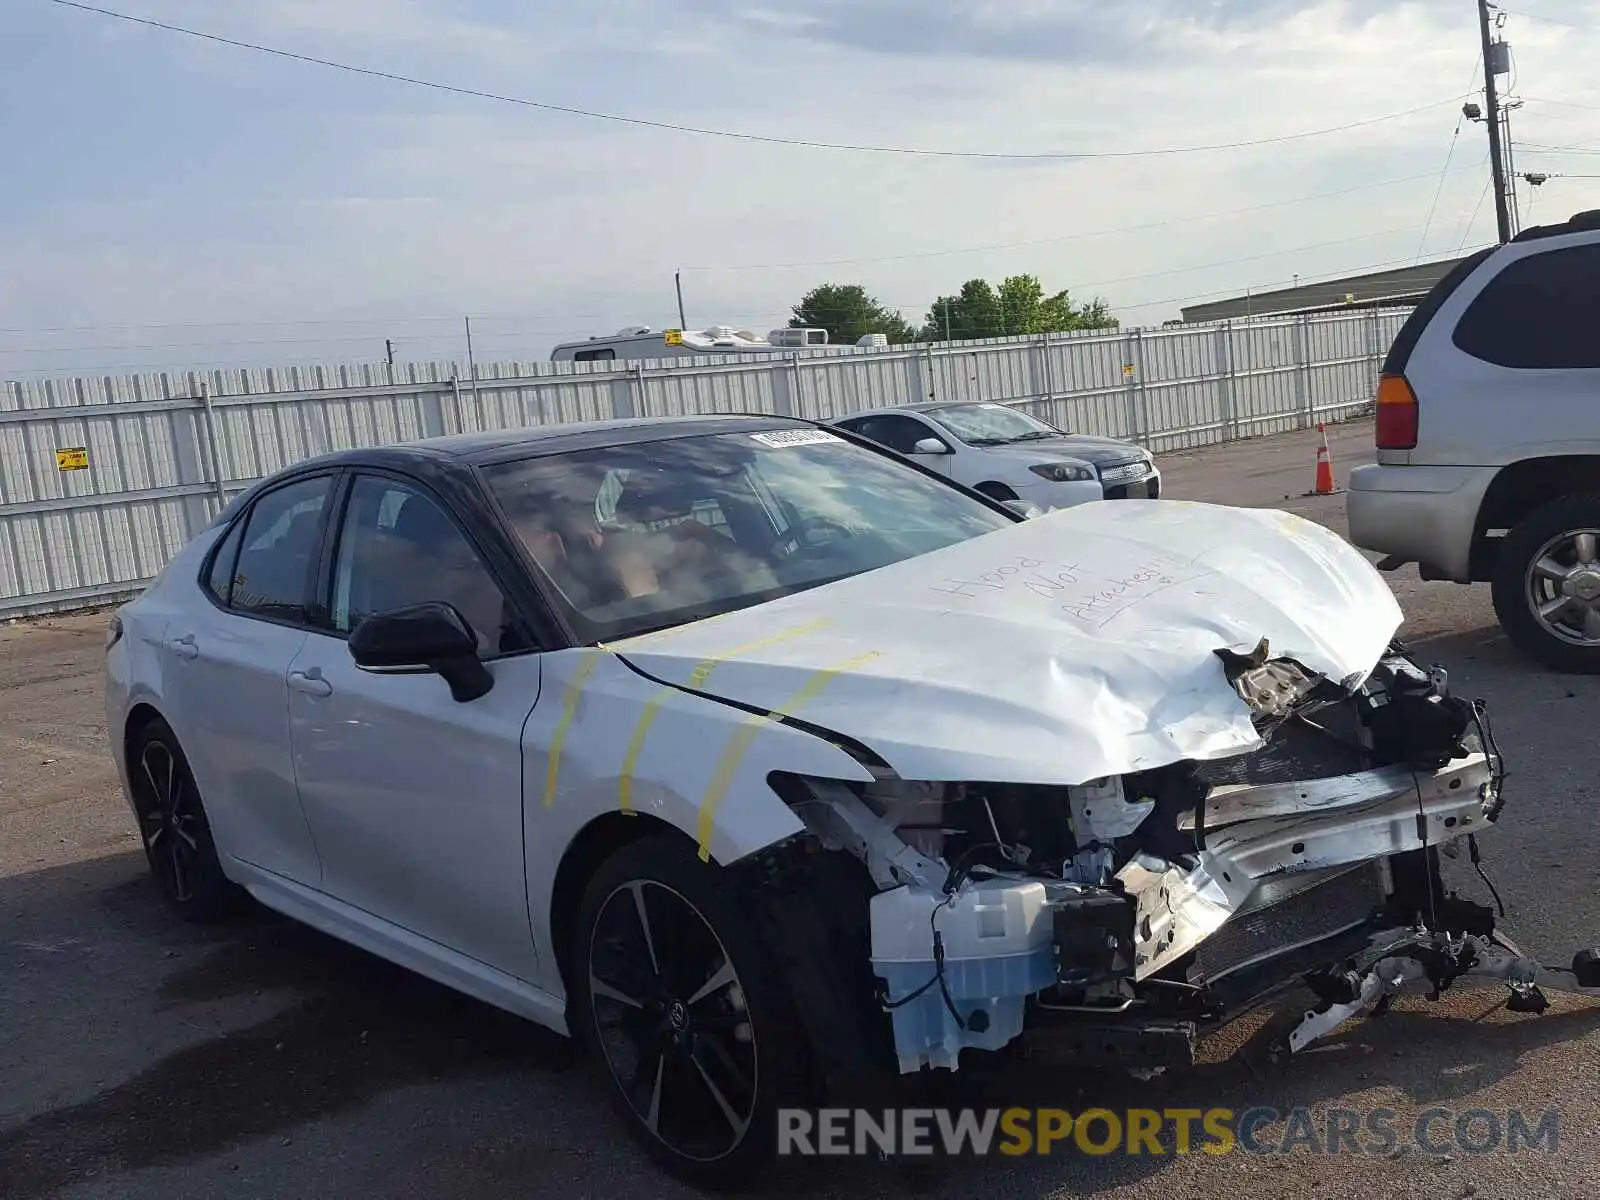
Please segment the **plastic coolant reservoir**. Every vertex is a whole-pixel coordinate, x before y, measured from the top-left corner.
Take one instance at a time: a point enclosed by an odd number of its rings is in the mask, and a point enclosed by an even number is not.
[[[901,1072],[915,1072],[925,1065],[955,1070],[962,1048],[997,1050],[1021,1034],[1027,997],[1054,984],[1053,923],[1043,883],[992,879],[966,883],[949,902],[941,892],[906,886],[875,895],[870,904],[873,972],[886,983],[890,1005],[904,999],[937,978],[932,931],[939,930],[944,949],[943,991],[936,982],[890,1013]],[[947,991],[961,1020],[959,1025],[943,992]]]

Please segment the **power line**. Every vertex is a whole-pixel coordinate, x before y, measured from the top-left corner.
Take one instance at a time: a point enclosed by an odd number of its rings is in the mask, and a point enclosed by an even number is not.
[[[1080,289],[1105,287],[1114,284],[1195,272],[1246,262],[1258,261],[1338,245],[1381,238],[1411,232],[1416,226],[1405,226],[1399,228],[1352,236],[1209,263],[1145,273],[1104,280],[1086,282],[1078,285]]]
[[[1301,278],[1301,285],[1332,281],[1393,267],[1410,264],[1413,260],[1408,256],[1345,269],[1341,271]],[[1115,306],[1114,311],[1133,311],[1145,308],[1185,303],[1189,301],[1236,295],[1246,284],[1230,288],[1192,295]]]
[[[648,119],[513,96],[350,64],[215,34],[71,0],[47,0],[55,5],[210,42],[339,71],[467,97],[632,126],[757,143],[826,150],[942,158],[1019,161],[1122,159],[1189,154],[1267,146],[1329,135],[1407,117],[1459,101],[1459,95],[1402,111],[1326,128],[1227,143],[1135,150],[1009,153],[830,142],[742,132]]]
[[[1585,103],[1526,96],[1522,96],[1523,100],[1530,103],[1543,104],[1593,111],[1600,111],[1600,104]]]
[[[1150,230],[1247,214],[1397,185],[1435,177],[1432,171],[1413,175],[1239,208],[1148,222],[1138,224],[1023,241],[922,251],[891,255],[772,264],[683,267],[682,270],[709,273],[729,273],[751,271],[771,271],[885,263],[1022,249]]]
[[[1518,10],[1502,9],[1507,15],[1519,17],[1541,23],[1561,26],[1572,29],[1591,30],[1599,28],[1593,24],[1577,22]]]
[[[403,325],[440,324],[460,328],[463,314],[435,317],[390,317],[382,316],[357,318],[207,322],[203,323],[187,322],[132,324],[113,323],[92,325],[0,328],[0,334],[87,333],[116,330],[138,331],[194,329],[333,327],[338,326],[381,326],[386,328]],[[561,313],[500,315],[472,313],[474,321],[522,321],[533,320],[604,319],[608,314],[581,314]]]
[[[1110,278],[1077,282],[1066,290],[1080,294],[1086,291],[1119,284],[1197,272],[1295,254],[1335,246],[1413,232],[1416,226],[1408,226],[1367,233],[1210,262]],[[909,302],[879,301],[884,307],[905,310],[926,309],[931,302]],[[827,307],[813,306],[812,311],[822,314],[831,312]]]
[[[1492,177],[1485,185],[1463,231],[1461,242],[1458,248],[1458,255],[1463,250],[1480,213],[1483,205],[1492,187],[1493,182]]]
[[[1537,153],[1552,154],[1566,154],[1587,155],[1600,154],[1600,147],[1587,147],[1574,145],[1560,146],[1551,146],[1546,144],[1530,142],[1522,142],[1518,145],[1524,150],[1531,150]]]
[[[81,345],[24,347],[0,345],[0,355],[22,355],[68,353],[92,353],[100,351],[143,352],[150,351],[226,347],[282,345],[307,346],[329,346],[345,344],[379,344],[385,340],[381,335],[328,338],[217,339],[191,342],[104,343]],[[489,341],[521,337],[552,336],[583,336],[588,330],[560,329],[538,329],[506,331],[481,335],[478,340]],[[396,345],[413,345],[428,341],[448,340],[437,336],[430,338],[401,336],[388,339]]]
[[[1452,136],[1447,150],[1447,154],[1420,238],[1416,259],[1419,263],[1426,248],[1427,240],[1448,175],[1453,157],[1465,119],[1465,108],[1457,118]],[[1468,87],[1474,82],[1477,76],[1478,67],[1484,57],[1480,49],[1476,54],[1469,76]]]

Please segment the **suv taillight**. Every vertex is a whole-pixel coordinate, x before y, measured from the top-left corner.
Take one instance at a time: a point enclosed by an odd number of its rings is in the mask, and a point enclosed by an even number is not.
[[[1417,398],[1410,384],[1403,375],[1384,375],[1380,377],[1376,401],[1376,448],[1380,450],[1411,450],[1417,446],[1419,418]]]

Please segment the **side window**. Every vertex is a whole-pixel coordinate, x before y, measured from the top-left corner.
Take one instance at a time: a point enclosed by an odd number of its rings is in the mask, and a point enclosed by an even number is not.
[[[339,538],[331,609],[334,629],[345,634],[367,616],[430,602],[450,603],[478,634],[482,657],[531,649],[507,600],[454,519],[429,496],[406,484],[375,476],[359,476],[352,487]]]
[[[868,436],[902,454],[911,454],[918,440],[936,435],[926,425],[913,418],[895,415],[887,415],[875,419],[874,430]]]
[[[874,416],[850,423],[847,427],[857,434],[881,445],[889,445],[892,428],[889,423],[891,419],[883,416]]]
[[[1600,243],[1538,253],[1515,261],[1503,269],[1468,306],[1453,334],[1455,346],[1478,359],[1512,369],[1600,369],[1600,340],[1593,335],[1600,326]]]
[[[213,556],[204,586],[216,601],[226,607],[230,602],[235,566],[243,536],[245,521],[235,521]]]
[[[306,605],[312,568],[317,551],[322,517],[332,481],[326,476],[298,481],[264,494],[257,500],[243,523],[241,543],[229,595],[229,606],[239,613],[300,621],[307,619]]]
[[[615,357],[615,351],[612,347],[603,349],[585,350],[575,352],[574,361],[582,362],[605,361],[613,361]]]

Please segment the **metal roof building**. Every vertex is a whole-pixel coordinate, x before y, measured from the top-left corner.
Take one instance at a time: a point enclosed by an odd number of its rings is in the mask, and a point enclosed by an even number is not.
[[[1408,267],[1348,277],[1184,307],[1180,312],[1184,323],[1210,322],[1276,314],[1325,311],[1336,309],[1416,304],[1461,258],[1452,258]]]

